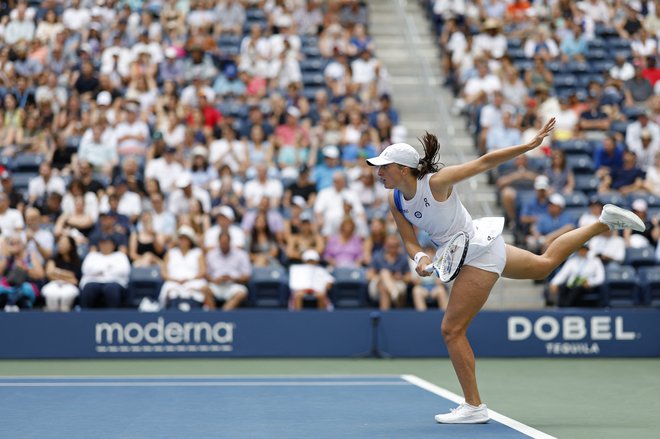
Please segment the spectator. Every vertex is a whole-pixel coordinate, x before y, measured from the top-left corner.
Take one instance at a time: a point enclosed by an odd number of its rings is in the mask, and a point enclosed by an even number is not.
[[[51,258],[54,246],[54,240],[53,233],[47,228],[42,227],[41,216],[37,208],[27,208],[25,214],[25,222],[26,226],[25,231],[25,241],[28,252],[38,255],[43,266],[46,260]]]
[[[302,166],[299,170],[298,175],[295,181],[285,189],[282,205],[285,209],[290,207],[294,196],[298,196],[302,198],[307,206],[313,206],[315,202],[317,194],[315,184],[309,179],[310,173],[308,166]]]
[[[543,58],[540,56],[534,56],[534,63],[532,68],[525,71],[525,85],[530,89],[536,90],[541,89],[546,91],[552,85],[554,77],[552,73],[545,65]]]
[[[228,233],[230,236],[230,241],[232,245],[242,249],[246,249],[246,239],[244,231],[237,225],[235,223],[236,218],[234,212],[230,206],[217,206],[212,212],[216,223],[206,231],[204,239],[204,245],[206,250],[210,250],[216,246],[221,233]]]
[[[195,232],[188,226],[181,226],[177,232],[177,244],[168,250],[165,256],[161,273],[164,283],[160,290],[159,301],[163,308],[175,308],[186,312],[192,308],[201,308],[209,303],[209,297],[204,293],[208,287],[206,279],[206,262],[202,251],[196,244]]]
[[[244,193],[247,208],[252,209],[257,207],[263,198],[268,198],[270,208],[278,208],[281,204],[283,193],[283,187],[281,181],[273,178],[268,178],[268,169],[266,164],[258,164],[256,168],[257,175],[256,179],[248,181],[245,186]]]
[[[215,13],[216,19],[214,29],[214,35],[220,35],[223,33],[229,33],[237,35],[241,35],[243,31],[243,26],[246,19],[246,14],[245,9],[239,0],[227,0],[218,4],[215,8]]]
[[[131,102],[124,107],[124,120],[117,125],[115,129],[115,135],[117,143],[117,153],[121,156],[134,155],[145,156],[147,148],[147,141],[149,137],[149,130],[147,124],[138,119],[139,106],[135,103]]]
[[[436,300],[439,309],[444,310],[447,308],[448,298],[448,294],[444,284],[440,280],[437,276],[420,277],[415,271],[414,266],[410,265],[410,269],[413,284],[412,295],[415,310],[420,311],[427,311],[427,300]],[[432,246],[424,247],[424,252],[430,255],[434,254],[435,250]],[[411,264],[415,261],[410,260]]]
[[[345,202],[349,203],[356,218],[365,214],[364,208],[359,200],[358,195],[346,187],[346,175],[340,172],[334,174],[333,179],[333,185],[320,191],[314,205],[314,211],[317,223],[323,236],[327,237],[337,232],[345,213],[343,209],[337,208]]]
[[[580,115],[578,126],[579,130],[584,133],[586,137],[600,140],[604,137],[604,133],[610,128],[610,119],[606,113],[601,109],[598,97],[594,95],[590,95],[587,100],[587,110],[583,111]]]
[[[483,152],[489,152],[503,147],[522,143],[522,134],[520,129],[518,128],[516,118],[510,109],[503,110],[501,124],[496,124],[492,126],[487,130],[485,138],[485,149]],[[484,114],[482,109],[482,115]]]
[[[550,303],[555,303],[560,307],[572,307],[580,304],[580,298],[584,295],[598,290],[605,280],[605,272],[602,261],[595,256],[589,253],[589,247],[585,244],[571,257],[570,257],[552,279],[549,286],[550,298]]]
[[[537,222],[532,225],[530,234],[527,240],[527,246],[529,250],[539,254],[544,252],[556,238],[574,229],[575,228],[573,219],[564,211],[565,205],[565,198],[557,192],[548,197],[548,203],[547,212],[540,215]]]
[[[291,226],[288,233],[285,232],[285,238],[286,246],[285,253],[287,258],[287,262],[291,264],[302,262],[302,256],[305,251],[311,249],[315,251],[319,254],[323,254],[325,244],[314,223],[312,214],[309,211],[300,213],[300,225],[296,227]]]
[[[599,257],[605,266],[608,267],[608,265],[618,266],[624,262],[625,252],[625,240],[619,235],[617,231],[607,231],[593,238],[589,242],[589,253],[594,256]]]
[[[166,237],[167,242],[169,237],[175,234],[176,228],[176,218],[172,213],[165,209],[165,203],[163,194],[159,192],[155,192],[149,195],[152,212],[152,218],[154,231],[158,234]]]
[[[623,165],[623,148],[616,144],[616,140],[613,135],[608,135],[603,141],[602,145],[597,146],[594,151],[594,167],[597,175],[601,176],[607,173],[620,169]]]
[[[190,200],[195,199],[199,200],[201,202],[204,212],[209,212],[211,204],[209,193],[204,189],[192,185],[192,176],[187,172],[182,172],[176,180],[176,185],[178,189],[173,192],[169,197],[169,203],[168,207],[171,213],[175,215],[179,215],[189,212]]]
[[[559,48],[554,40],[550,38],[548,30],[545,27],[541,26],[533,36],[527,39],[524,46],[524,52],[526,57],[529,58],[539,57],[546,61],[557,58],[560,53]]]
[[[124,300],[127,292],[127,287],[131,268],[129,259],[124,252],[118,250],[112,234],[101,234],[98,240],[98,250],[93,250],[84,258],[81,269],[82,276],[80,283],[81,290],[80,301],[82,309],[95,308],[119,308]]]
[[[268,222],[266,213],[260,210],[256,215],[250,234],[249,252],[251,261],[254,266],[265,267],[275,265],[279,265],[279,257],[280,251],[275,233],[271,229]]]
[[[385,242],[383,249],[375,253],[372,259],[372,262],[367,272],[367,278],[369,281],[369,294],[371,299],[379,302],[379,308],[384,311],[389,310],[393,303],[398,306],[402,306],[405,304],[407,288],[410,281],[410,270],[407,256],[402,250],[401,242],[398,236],[394,235],[388,235]]]
[[[118,215],[114,215],[110,212],[104,212],[99,215],[99,220],[90,234],[89,239],[90,251],[96,251],[102,237],[110,235],[114,244],[118,249],[128,255],[128,229],[118,221]]]
[[[626,106],[633,106],[641,104],[650,98],[653,94],[653,87],[648,79],[642,75],[643,67],[639,61],[636,61],[634,68],[634,76],[626,81],[624,83],[624,93]]]
[[[248,290],[246,286],[251,274],[250,258],[246,251],[232,244],[230,234],[224,230],[219,236],[219,245],[208,252],[206,258],[208,289],[207,294],[216,299],[208,301],[211,309],[215,308],[215,301],[223,301],[222,311],[229,311],[238,307],[247,297]]]
[[[21,212],[23,211],[25,206],[25,202],[22,194],[17,191],[13,184],[12,177],[11,173],[8,170],[4,169],[0,171],[0,184],[2,191],[8,198],[10,208],[15,209]]]
[[[597,197],[592,197],[589,203],[588,210],[581,215],[578,220],[578,227],[582,227],[593,223],[597,221],[600,216],[602,212],[603,204]]]
[[[148,162],[145,169],[145,178],[154,178],[158,180],[161,190],[166,193],[173,192],[176,188],[176,183],[180,175],[184,172],[184,167],[176,160],[177,148],[172,146],[167,146],[162,157],[154,158]]]
[[[303,307],[303,302],[306,297],[312,297],[316,299],[318,309],[324,309],[331,310],[332,306],[328,298],[328,294],[334,280],[325,268],[319,266],[320,258],[319,254],[313,249],[307,249],[302,256],[302,264],[292,266],[289,278],[290,280],[291,297],[289,305],[289,310],[301,310]]]
[[[515,229],[517,222],[517,216],[516,201],[519,190],[534,187],[538,190],[544,186],[544,192],[549,184],[549,180],[543,179],[539,179],[537,184],[535,184],[538,173],[529,167],[529,160],[527,156],[523,154],[514,159],[514,167],[497,178],[496,185],[499,188],[502,206],[504,209],[508,223],[510,228]]]
[[[623,232],[623,237],[627,248],[638,248],[651,247],[655,248],[657,244],[659,230],[657,229],[658,219],[650,218],[648,215],[648,204],[643,198],[637,198],[631,203],[632,211],[644,221],[646,227],[644,232],[633,231],[629,232]]]
[[[322,258],[332,267],[342,268],[347,267],[354,268],[362,265],[364,257],[364,244],[362,238],[356,234],[356,227],[354,221],[349,217],[344,217],[340,225],[338,233],[331,235],[328,239],[326,247]]]
[[[165,253],[165,237],[154,230],[152,213],[145,211],[141,213],[136,229],[130,233],[128,254],[134,267],[159,266],[163,263],[162,258]]]
[[[601,182],[598,189],[599,193],[606,193],[613,190],[621,193],[626,194],[640,190],[643,190],[644,173],[637,165],[637,161],[636,154],[629,150],[623,152],[623,166],[619,169],[614,169],[609,172],[602,173]]]
[[[6,235],[23,231],[25,227],[23,217],[18,210],[9,207],[9,198],[6,193],[0,191],[0,231],[2,235]]]
[[[567,166],[566,159],[566,154],[561,150],[556,149],[552,151],[551,161],[544,173],[548,178],[551,191],[565,195],[569,195],[573,192],[575,185],[575,181],[572,169]]]
[[[56,192],[63,196],[66,191],[66,186],[63,179],[57,175],[53,175],[51,165],[47,162],[42,162],[39,167],[39,176],[30,180],[28,187],[28,203],[32,205],[43,201],[47,193]]]
[[[41,281],[44,277],[44,271],[38,255],[34,252],[28,251],[20,235],[16,233],[5,232],[4,240],[0,245],[0,272],[2,276],[0,280],[0,306],[4,307],[5,311],[17,311],[21,309],[29,309],[33,307],[35,301],[39,294],[39,290],[35,282]]]
[[[648,168],[646,174],[645,179],[643,183],[643,189],[655,195],[660,195],[660,152],[657,152],[654,158],[654,165]]]
[[[4,42],[11,46],[21,41],[26,42],[32,41],[35,35],[35,26],[33,21],[26,16],[27,8],[27,2],[19,2],[16,7],[16,17],[10,20],[4,32]]]
[[[521,233],[528,234],[533,226],[537,223],[542,215],[547,213],[548,209],[549,183],[549,179],[543,175],[539,175],[534,181],[535,197],[527,201],[522,207],[520,214],[520,219],[519,224]]]
[[[507,44],[506,36],[501,31],[501,24],[496,18],[489,18],[483,23],[482,32],[475,37],[474,46],[474,51],[481,54],[485,57],[491,59],[498,59],[505,55]]]
[[[614,58],[615,64],[609,69],[609,74],[612,79],[620,81],[625,82],[631,79],[635,76],[635,69],[632,64],[627,61],[625,55],[619,54],[615,54]]]
[[[81,263],[78,254],[75,240],[70,236],[61,236],[57,243],[57,252],[54,258],[47,261],[45,271],[48,283],[41,288],[41,292],[45,299],[46,305],[44,310],[67,312],[71,310],[76,299],[80,294],[78,284],[81,278]]]

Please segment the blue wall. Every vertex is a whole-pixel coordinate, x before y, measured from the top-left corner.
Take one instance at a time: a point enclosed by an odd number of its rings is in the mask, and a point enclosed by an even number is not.
[[[441,312],[392,311],[385,313],[365,310],[325,312],[309,311],[292,313],[278,310],[242,310],[237,312],[141,313],[130,311],[94,311],[75,313],[0,313],[0,358],[117,358],[188,357],[359,357],[372,352],[372,340],[377,339],[379,351],[395,357],[431,357],[448,356],[440,332]],[[476,355],[486,357],[538,357],[553,356],[660,357],[660,310],[640,310],[604,311],[572,310],[529,312],[501,312],[483,311],[477,317],[468,331]]]

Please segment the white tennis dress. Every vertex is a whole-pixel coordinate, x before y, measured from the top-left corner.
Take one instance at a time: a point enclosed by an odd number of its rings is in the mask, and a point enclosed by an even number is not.
[[[399,193],[400,204],[402,213],[409,222],[428,233],[432,241],[441,252],[446,243],[459,231],[464,231],[468,233],[470,242],[464,265],[474,266],[481,269],[501,274],[506,262],[505,244],[501,235],[504,225],[504,217],[487,217],[473,220],[471,216],[460,200],[455,187],[447,200],[441,202],[434,199],[428,180],[435,174],[427,174],[417,181],[417,189],[414,197],[410,200],[406,200],[399,191],[395,194],[395,200]]]

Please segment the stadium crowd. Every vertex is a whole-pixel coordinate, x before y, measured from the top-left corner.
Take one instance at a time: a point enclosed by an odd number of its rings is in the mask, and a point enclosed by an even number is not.
[[[363,161],[391,143],[404,140],[406,133],[391,102],[387,71],[375,56],[373,41],[367,32],[368,12],[366,5],[356,0],[9,0],[0,8],[0,179],[3,187],[0,196],[0,307],[8,311],[35,308],[56,311],[102,307],[139,306],[143,309],[231,308],[260,303],[258,280],[271,280],[291,267],[321,264],[326,281],[292,285],[293,295],[279,295],[275,305],[298,309],[315,300],[320,308],[333,308],[328,294],[336,277],[365,276],[372,299],[386,309],[392,299],[400,303],[413,280],[400,241],[388,238],[396,230],[387,215],[386,192]],[[426,306],[425,295],[439,294],[437,285],[416,290],[420,309]],[[359,298],[359,304],[367,304],[365,284]]]
[[[501,166],[492,174],[508,224],[518,243],[534,251],[542,251],[557,237],[574,227],[596,221],[604,204],[611,203],[630,208],[648,224],[646,232],[609,232],[593,239],[549,279],[546,296],[548,304],[574,305],[656,304],[660,302],[644,285],[655,271],[660,250],[658,243],[660,232],[660,70],[658,66],[658,39],[660,35],[660,2],[644,0],[527,1],[523,0],[424,0],[437,34],[446,84],[455,94],[454,113],[463,114],[479,153],[529,140],[550,117],[557,117],[557,127],[551,140],[534,152]]]

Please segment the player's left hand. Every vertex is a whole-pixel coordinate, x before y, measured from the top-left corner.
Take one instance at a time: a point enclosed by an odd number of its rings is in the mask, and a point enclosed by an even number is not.
[[[553,116],[529,143],[530,149],[533,149],[539,146],[547,136],[549,136],[551,132],[555,126],[556,120]]]

